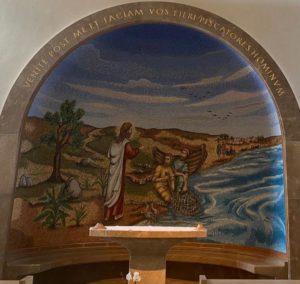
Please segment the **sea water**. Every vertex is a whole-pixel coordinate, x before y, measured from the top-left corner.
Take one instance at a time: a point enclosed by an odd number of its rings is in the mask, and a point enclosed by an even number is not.
[[[286,248],[285,210],[284,201],[284,183],[282,149],[282,145],[279,145],[271,147],[248,151],[241,154],[229,162],[217,167],[195,174],[189,178],[189,190],[193,191],[199,199],[199,203],[201,207],[201,214],[191,217],[183,216],[175,213],[171,210],[165,215],[161,216],[156,225],[167,226],[194,226],[201,222],[207,229],[209,234],[205,241],[215,242],[230,243],[243,245],[263,247],[285,252]]]

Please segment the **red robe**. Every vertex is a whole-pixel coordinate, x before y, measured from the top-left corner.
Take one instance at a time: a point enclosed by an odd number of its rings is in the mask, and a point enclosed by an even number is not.
[[[108,208],[109,207],[105,206],[104,211],[104,215],[106,219],[120,215],[123,215],[124,202],[125,186],[125,182],[126,162],[127,160],[131,160],[139,154],[139,149],[137,148],[133,148],[129,142],[125,146],[124,157],[123,161],[122,174],[122,178],[121,191],[119,197],[117,201],[113,206]]]

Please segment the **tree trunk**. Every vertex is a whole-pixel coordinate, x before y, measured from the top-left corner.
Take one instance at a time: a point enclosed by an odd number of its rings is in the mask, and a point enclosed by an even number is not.
[[[56,145],[56,149],[53,162],[53,170],[51,175],[48,181],[55,182],[62,182],[64,181],[62,177],[61,176],[60,170],[61,168],[61,154],[62,150],[60,146],[58,145]]]

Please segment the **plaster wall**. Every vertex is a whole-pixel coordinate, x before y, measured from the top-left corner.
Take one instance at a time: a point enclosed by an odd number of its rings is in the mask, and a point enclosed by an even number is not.
[[[71,0],[59,1],[42,1],[32,0],[24,1],[10,0],[1,0],[0,21],[0,62],[0,108],[1,110],[12,86],[24,67],[43,45],[63,29],[80,19],[99,10],[125,3],[129,1],[100,1],[88,0],[84,2]],[[203,1],[196,1],[188,0],[179,2],[212,12],[228,20],[237,25],[256,39],[278,64],[289,82],[299,102],[300,98],[299,92],[300,88],[300,82],[297,82],[297,69],[300,59],[298,48],[300,41],[299,20],[300,3],[296,1],[237,1]],[[13,134],[6,136],[2,143],[16,143],[17,137]],[[5,163],[16,160],[2,156],[1,160]],[[6,202],[5,197],[4,191],[0,202],[3,206]],[[297,207],[295,202],[290,204],[292,210]],[[292,143],[296,151],[298,147],[298,143]],[[7,195],[7,200],[11,198]],[[7,216],[2,216],[5,220]]]

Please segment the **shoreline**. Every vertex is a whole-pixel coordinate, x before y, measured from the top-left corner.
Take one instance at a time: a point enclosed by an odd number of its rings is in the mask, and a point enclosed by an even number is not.
[[[269,148],[274,147],[280,145],[282,145],[282,143],[279,143],[275,144],[263,146],[259,145],[261,146],[257,148],[252,148],[245,150],[239,152],[231,156],[226,159],[223,159],[214,161],[214,163],[207,167],[203,169],[199,169],[202,171],[207,171],[211,170],[215,167],[217,167],[225,164],[230,162],[241,155],[247,152],[252,151]]]
[[[252,143],[245,145],[233,145],[227,144],[227,146],[232,146],[232,147],[235,152],[235,154],[229,155],[224,157],[220,159],[213,159],[205,161],[201,169],[197,170],[205,172],[211,170],[216,167],[218,167],[225,164],[230,162],[234,159],[246,152],[251,151],[268,148],[274,147],[283,144],[280,142],[278,143],[269,143],[268,145],[264,145],[256,143]],[[126,174],[126,177],[131,180],[134,184],[141,185],[147,184],[147,183],[151,182],[153,173],[146,172],[144,173],[139,174],[131,172],[130,172]],[[213,156],[217,156],[212,153],[208,152],[208,156],[210,154]],[[244,148],[247,147],[249,148]]]

